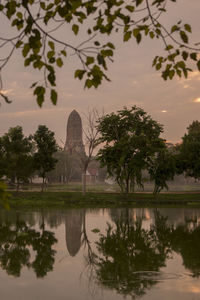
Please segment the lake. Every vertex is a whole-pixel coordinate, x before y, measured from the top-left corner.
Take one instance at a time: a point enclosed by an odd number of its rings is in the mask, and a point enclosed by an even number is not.
[[[36,211],[0,211],[0,277],[1,299],[30,300],[67,300],[119,299],[166,300],[170,299],[193,300],[200,299],[200,209],[176,208],[161,208],[157,209],[141,208],[121,209],[73,209],[61,211],[54,210]]]

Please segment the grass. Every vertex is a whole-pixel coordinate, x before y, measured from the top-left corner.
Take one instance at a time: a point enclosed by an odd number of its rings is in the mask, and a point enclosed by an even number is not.
[[[157,206],[187,206],[200,207],[200,193],[189,192],[185,193],[161,193],[156,199],[152,194],[148,193],[137,193],[125,195],[118,193],[100,193],[88,192],[84,197],[81,192],[76,192],[48,191],[43,193],[35,191],[21,191],[19,192],[11,192],[11,196],[10,203],[11,208],[69,208],[67,207],[76,208],[82,207],[91,208],[97,207],[101,208],[112,207],[121,207],[128,206],[126,207]]]

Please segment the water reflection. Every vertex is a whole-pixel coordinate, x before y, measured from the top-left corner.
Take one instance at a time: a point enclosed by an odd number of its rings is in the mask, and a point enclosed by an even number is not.
[[[95,285],[104,289],[116,292],[120,297],[128,296],[134,299],[145,295],[162,280],[179,278],[181,274],[167,273],[166,267],[169,262],[174,260],[177,255],[182,258],[182,265],[186,271],[190,272],[191,278],[200,278],[200,211],[196,210],[177,209],[125,209],[112,209],[95,211],[83,210],[69,210],[61,212],[55,211],[45,211],[38,213],[0,212],[0,267],[10,275],[17,277],[21,275],[23,266],[34,272],[38,278],[44,278],[51,270],[53,272],[60,249],[56,244],[63,243],[69,254],[65,259],[69,261],[73,258],[73,264],[80,255],[78,273],[87,276],[90,285]],[[98,225],[89,219],[91,215],[97,219],[99,225],[104,218],[104,224],[99,233],[97,229]],[[62,235],[58,235],[59,228],[63,228]],[[64,277],[68,271],[66,267]],[[96,228],[92,234],[92,228]]]
[[[82,239],[81,241],[82,236],[84,219],[85,219],[85,211],[83,210],[78,209],[76,210],[72,210],[66,211],[65,216],[65,225],[66,239],[66,243],[68,251],[71,256],[75,256],[78,252],[82,244]]]
[[[12,222],[8,220],[4,221],[0,219],[0,260],[1,268],[5,270],[9,274],[18,277],[20,276],[22,268],[25,266],[29,268],[29,269],[33,269],[37,277],[44,277],[48,272],[53,270],[53,266],[54,264],[56,251],[51,248],[58,241],[55,237],[53,232],[45,230],[45,223],[43,222],[38,230],[35,229],[30,225],[24,221],[20,220],[19,215],[17,215],[15,220]]]

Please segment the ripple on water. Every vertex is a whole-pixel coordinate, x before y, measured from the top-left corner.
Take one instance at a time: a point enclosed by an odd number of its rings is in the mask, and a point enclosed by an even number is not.
[[[150,271],[137,271],[139,272],[135,272],[131,275],[133,275],[133,282],[134,280],[134,276],[136,280],[145,280],[162,281],[176,279],[184,279],[191,278],[191,274],[183,273],[168,273],[164,272]]]

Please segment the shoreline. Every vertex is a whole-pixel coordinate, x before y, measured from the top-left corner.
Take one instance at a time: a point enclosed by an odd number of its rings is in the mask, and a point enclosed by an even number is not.
[[[14,192],[9,191],[10,197],[9,201],[10,208],[71,208],[97,208],[132,207],[150,207],[148,206],[155,207],[165,206],[176,207],[178,206],[183,207],[200,207],[200,192],[173,192],[161,193],[156,197],[151,193],[141,193],[137,192],[128,194],[128,195],[117,193],[87,192],[85,196],[80,192],[66,192],[56,191],[44,192],[22,191]]]

